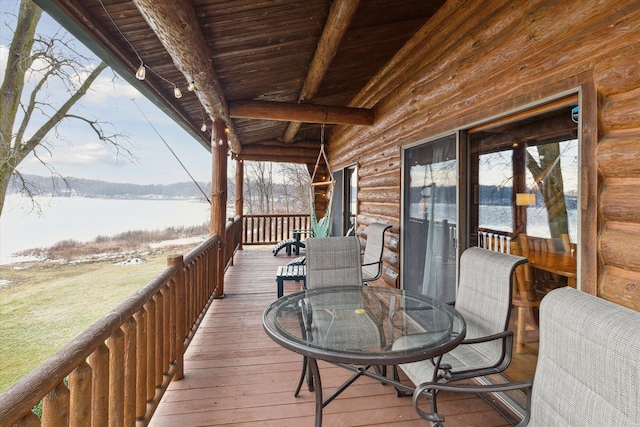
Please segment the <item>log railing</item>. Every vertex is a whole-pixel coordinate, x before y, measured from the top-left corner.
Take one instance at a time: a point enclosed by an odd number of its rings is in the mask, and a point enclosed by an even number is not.
[[[54,355],[0,396],[0,426],[129,426],[148,423],[170,381],[183,379],[183,355],[212,300],[217,285],[214,281],[220,249],[220,239],[216,234],[186,255],[169,256],[167,268],[136,293],[90,327]],[[226,223],[224,265],[230,265],[241,238],[241,219],[239,216]],[[31,409],[42,401],[42,418],[38,418]]]
[[[293,238],[293,229],[309,229],[311,225],[310,214],[275,214],[273,215],[243,215],[243,245],[251,245],[274,244],[284,239]]]

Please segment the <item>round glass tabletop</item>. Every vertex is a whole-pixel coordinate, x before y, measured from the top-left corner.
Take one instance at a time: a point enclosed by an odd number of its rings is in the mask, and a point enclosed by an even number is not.
[[[465,323],[461,315],[450,306],[440,301],[419,294],[386,287],[366,286],[339,286],[302,291],[282,297],[267,307],[263,315],[263,325],[268,335],[281,345],[294,351],[314,358],[334,362],[356,364],[395,364],[427,359],[444,353],[455,347],[465,338]]]

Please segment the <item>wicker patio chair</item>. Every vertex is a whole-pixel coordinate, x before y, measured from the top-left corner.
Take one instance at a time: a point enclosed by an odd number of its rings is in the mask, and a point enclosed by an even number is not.
[[[414,406],[421,417],[433,422],[435,426],[443,426],[444,417],[437,413],[434,390],[482,393],[492,393],[529,388],[526,416],[518,426],[523,427],[568,426],[572,427],[597,426],[640,427],[640,313],[565,286],[550,292],[542,301],[540,309],[540,347],[534,379],[506,384],[484,386],[425,383],[416,388],[413,398]],[[423,394],[433,396],[431,413],[425,412],[419,406]]]

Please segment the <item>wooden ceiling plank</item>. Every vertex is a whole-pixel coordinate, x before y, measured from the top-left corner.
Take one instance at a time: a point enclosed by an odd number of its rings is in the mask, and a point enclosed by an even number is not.
[[[374,123],[374,110],[324,105],[291,103],[281,102],[255,101],[236,101],[228,103],[230,117],[235,118],[244,118],[312,123],[341,124],[362,125],[369,126]]]
[[[242,149],[233,122],[228,114],[228,110],[223,91],[211,61],[212,55],[203,35],[191,2],[187,0],[177,0],[173,2],[158,2],[154,0],[133,0],[133,2],[167,51],[178,69],[182,72],[187,81],[193,81],[197,88],[196,93],[207,114],[214,120],[221,119],[229,130],[228,138],[230,147],[234,153],[239,153]]]
[[[338,47],[352,20],[358,7],[359,0],[336,0],[331,6],[327,21],[320,39],[299,97],[299,102],[311,100],[315,95],[329,66],[337,51]],[[301,122],[291,122],[288,126],[283,137],[284,142],[289,143],[293,141],[300,127]]]

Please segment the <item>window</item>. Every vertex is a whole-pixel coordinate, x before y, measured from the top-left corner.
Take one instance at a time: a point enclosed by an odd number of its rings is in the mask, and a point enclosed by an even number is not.
[[[356,224],[357,204],[357,168],[353,166],[333,172],[335,183],[333,190],[333,195],[331,219],[331,235],[336,236],[340,236],[345,235],[348,230]]]

